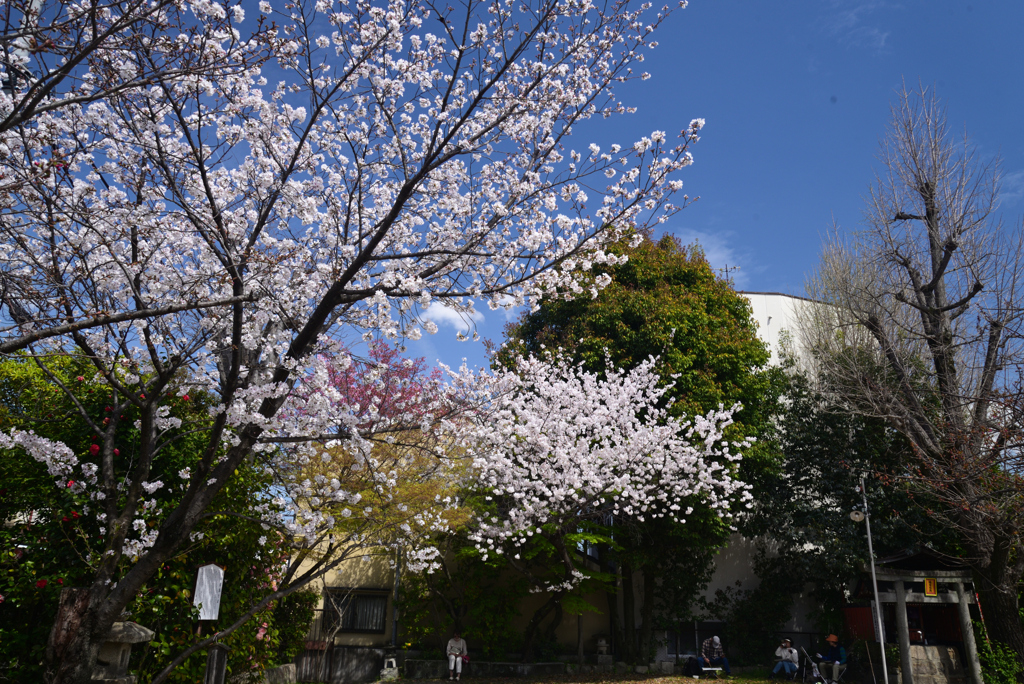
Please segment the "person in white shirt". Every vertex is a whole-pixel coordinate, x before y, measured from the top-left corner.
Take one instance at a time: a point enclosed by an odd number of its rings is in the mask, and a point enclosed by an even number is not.
[[[795,674],[798,668],[799,660],[799,656],[797,650],[793,648],[789,639],[784,639],[779,648],[776,649],[775,656],[779,659],[773,670],[772,675],[774,678],[780,671],[784,671],[786,675],[791,676]]]
[[[448,640],[446,651],[448,657],[449,671],[449,681],[453,680],[453,674],[456,681],[460,679],[464,657],[468,655],[468,649],[465,640],[461,638],[459,633],[455,632],[452,639]]]

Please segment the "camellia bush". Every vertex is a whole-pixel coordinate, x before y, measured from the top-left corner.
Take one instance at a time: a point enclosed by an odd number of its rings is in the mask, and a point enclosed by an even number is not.
[[[345,402],[329,379],[350,366],[353,338],[415,338],[435,328],[419,316],[431,304],[471,312],[476,305],[515,306],[554,293],[592,295],[608,278],[586,278],[590,265],[620,261],[605,245],[673,215],[687,203],[680,178],[703,122],[696,118],[675,136],[658,131],[621,141],[578,141],[570,135],[588,119],[629,113],[612,86],[645,75],[639,67],[669,9],[622,0],[600,6],[585,0],[471,1],[451,7],[418,1],[308,0],[286,3],[216,0],[70,4],[54,0],[12,0],[5,4],[0,70],[0,296],[3,307],[0,353],[23,352],[46,370],[71,353],[89,360],[85,381],[104,385],[104,411],[77,407],[96,451],[14,428],[0,442],[44,464],[52,484],[88,501],[98,551],[89,574],[62,592],[47,650],[46,682],[86,682],[110,626],[191,539],[243,463],[264,469],[279,495],[261,521],[288,539],[292,557],[311,560],[224,629],[237,629],[266,607],[323,574],[364,539],[403,534],[411,567],[426,567],[437,554],[419,541],[441,526],[446,503],[402,517],[387,466],[373,463],[374,436],[435,429],[438,418],[467,405],[460,397],[426,396],[411,410],[382,416]],[[163,449],[192,438],[197,461],[179,476],[159,474]],[[202,420],[177,415],[168,399],[201,393],[212,398]],[[336,457],[346,477],[307,477],[312,462],[328,467]],[[130,461],[117,439],[126,422],[136,431]],[[176,657],[153,681],[164,681],[202,642]],[[74,391],[51,370],[46,379],[54,391],[70,397]],[[160,491],[184,485],[172,504],[160,506]]]
[[[20,450],[9,450],[0,461],[0,478],[6,484],[0,497],[0,516],[9,523],[0,529],[4,551],[0,564],[0,670],[8,681],[41,682],[50,624],[38,616],[54,614],[63,587],[79,586],[93,571],[102,549],[103,529],[92,510],[94,503],[69,480],[65,488],[54,488],[44,466]],[[135,648],[133,667],[144,681],[161,670],[183,647],[199,640],[192,594],[198,565],[217,562],[227,569],[221,609],[225,620],[242,613],[271,590],[287,565],[287,546],[276,532],[267,533],[260,524],[238,515],[248,513],[252,519],[267,513],[271,480],[262,470],[242,463],[236,477],[216,497],[213,514],[199,524],[191,541],[157,571],[125,610],[129,616],[157,633],[152,643]],[[78,406],[88,407],[97,415],[105,415],[109,387],[86,379],[88,360],[67,356],[49,369],[72,390],[70,396],[52,390],[42,369],[25,357],[0,363],[0,424],[6,429],[32,429],[37,437],[58,440],[84,455],[95,451],[96,440],[78,416]],[[262,611],[254,619],[265,626],[263,636],[257,627],[230,635],[230,669],[248,671],[290,661],[306,636],[315,596],[300,592]],[[178,473],[193,467],[198,459],[188,438],[163,450],[153,476],[181,484],[160,489],[153,497],[157,508],[169,508],[186,489]],[[207,416],[208,398],[201,395],[164,398],[173,416]],[[134,459],[135,428],[125,420],[116,436],[115,458]],[[178,682],[201,680],[206,658],[196,657],[175,675]]]

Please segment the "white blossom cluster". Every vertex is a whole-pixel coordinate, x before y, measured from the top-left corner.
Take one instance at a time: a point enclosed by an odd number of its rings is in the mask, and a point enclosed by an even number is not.
[[[57,486],[62,488],[66,487],[77,494],[86,491],[87,485],[95,485],[98,466],[92,463],[79,464],[79,460],[72,450],[65,444],[42,437],[33,432],[14,429],[8,433],[0,432],[0,448],[5,449],[21,448],[35,460],[45,465],[49,474],[54,478]],[[80,477],[76,480],[75,467],[79,466]]]
[[[610,367],[601,375],[573,366],[558,355],[552,357],[519,359],[516,369],[472,378],[478,384],[482,380],[501,393],[467,440],[479,486],[498,502],[496,513],[480,521],[474,538],[480,551],[501,553],[504,545],[522,546],[544,524],[564,525],[583,518],[602,519],[609,514],[640,520],[666,516],[683,524],[695,505],[705,506],[725,517],[733,505],[750,501],[749,487],[735,478],[735,467],[747,442],[731,443],[722,437],[737,407],[722,409],[687,420],[670,416],[655,368],[657,361],[650,358],[628,372]]]

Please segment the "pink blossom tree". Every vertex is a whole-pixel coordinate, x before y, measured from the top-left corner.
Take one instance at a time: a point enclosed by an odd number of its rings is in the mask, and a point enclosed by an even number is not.
[[[607,282],[587,276],[591,264],[617,262],[604,246],[674,214],[687,200],[672,202],[702,121],[693,120],[673,143],[659,130],[631,144],[573,144],[571,132],[589,118],[627,113],[611,86],[632,78],[667,11],[622,0],[598,7],[587,0],[472,1],[454,8],[416,1],[318,0],[277,5],[224,0],[80,5],[47,0],[5,3],[9,30],[0,40],[0,289],[5,315],[0,352],[30,354],[43,366],[58,354],[84,354],[111,392],[109,416],[81,415],[98,437],[96,454],[81,455],[22,433],[6,436],[4,446],[24,448],[49,466],[62,487],[73,478],[106,528],[91,586],[67,593],[50,640],[50,682],[87,682],[98,647],[129,600],[165,560],[176,554],[243,459],[256,459],[288,478],[289,537],[310,543],[327,533],[332,515],[319,509],[355,495],[302,475],[302,464],[331,454],[332,443],[364,460],[380,421],[362,422],[329,381],[350,366],[345,336],[416,338],[433,327],[418,316],[432,301],[461,310],[518,305],[546,294],[590,295]],[[156,512],[149,497],[165,484],[148,477],[163,444],[195,429],[207,435],[201,459],[174,509]],[[166,410],[163,397],[199,391],[217,396],[207,423],[190,425]],[[137,410],[140,441],[129,464],[117,458],[114,439],[123,406]],[[386,430],[429,427],[443,413],[430,409],[387,419]],[[73,394],[53,373],[54,389]]]

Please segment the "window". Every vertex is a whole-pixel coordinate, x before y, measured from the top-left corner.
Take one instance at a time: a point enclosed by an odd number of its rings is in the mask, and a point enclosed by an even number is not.
[[[325,598],[325,621],[329,624],[332,631],[344,632],[385,633],[388,594],[386,590],[342,589],[329,589]]]

